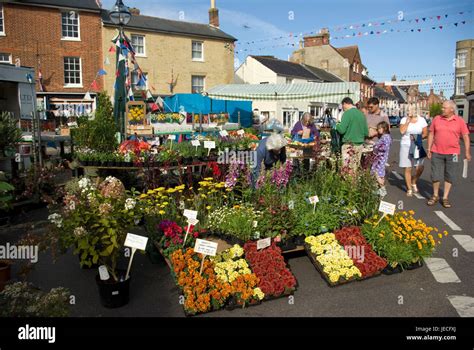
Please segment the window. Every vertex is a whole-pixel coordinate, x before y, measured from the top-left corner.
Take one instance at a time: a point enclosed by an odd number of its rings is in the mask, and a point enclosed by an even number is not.
[[[138,56],[144,56],[146,55],[145,42],[145,36],[140,35],[136,35],[132,34],[131,36],[131,40],[133,48],[134,48],[137,55]]]
[[[292,84],[293,83],[293,79],[292,78],[288,78],[287,76],[286,80],[286,84]]]
[[[7,53],[0,53],[0,63],[12,63],[11,59],[11,55]]]
[[[192,60],[195,61],[204,61],[203,48],[203,42],[195,41],[193,41],[192,44]]]
[[[65,86],[70,87],[82,87],[82,76],[81,61],[80,57],[64,57],[64,78]]]
[[[463,95],[465,92],[465,76],[460,76],[456,77],[456,95]]]
[[[299,113],[295,110],[296,111],[283,111],[283,123],[284,127],[288,128],[292,128],[296,121],[294,118],[298,118]]]
[[[4,20],[4,14],[3,5],[0,5],[0,35],[5,35]]]
[[[205,77],[203,76],[192,76],[192,93],[201,93],[204,91],[205,87]]]
[[[465,68],[466,66],[466,64],[467,52],[463,51],[459,51],[461,52],[458,52],[456,62],[456,68]]]
[[[139,86],[140,77],[138,71],[133,71],[131,74],[131,82],[132,90],[147,90],[148,84],[147,75],[149,74],[144,72],[142,74],[144,75],[145,79],[144,78],[145,82],[144,86],[143,83],[140,85]]]
[[[80,40],[79,21],[79,14],[74,11],[67,11],[62,13],[62,38],[66,40]]]

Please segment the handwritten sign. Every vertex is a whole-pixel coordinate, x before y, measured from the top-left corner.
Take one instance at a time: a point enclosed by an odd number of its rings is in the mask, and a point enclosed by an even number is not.
[[[191,219],[195,219],[193,220],[197,219],[198,212],[197,211],[185,209],[183,214],[186,218]]]
[[[258,240],[257,243],[257,250],[263,249],[269,247],[271,244],[271,238],[269,237],[267,238]]]
[[[309,201],[311,204],[315,204],[319,202],[319,197],[317,196],[312,196],[314,197],[309,197]]]
[[[208,256],[215,256],[217,252],[218,243],[200,239],[196,239],[196,243],[194,249],[195,252],[198,253]]]
[[[197,147],[199,147],[201,145],[199,140],[192,140],[191,142],[192,146]]]
[[[397,205],[382,201],[380,202],[379,211],[381,212],[385,215],[394,215],[396,208],[396,206]]]
[[[204,148],[209,149],[214,149],[216,146],[215,141],[204,141]]]
[[[137,235],[130,233],[128,233],[124,245],[128,247],[137,249],[141,250],[145,250],[147,245],[148,237]]]

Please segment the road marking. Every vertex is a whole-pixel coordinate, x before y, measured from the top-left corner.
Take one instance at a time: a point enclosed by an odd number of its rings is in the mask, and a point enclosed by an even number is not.
[[[437,282],[442,283],[460,283],[461,281],[454,271],[451,268],[445,259],[439,258],[427,258],[424,259],[427,266],[429,268]]]
[[[424,199],[426,198],[418,193],[414,193],[414,196],[418,199]]]
[[[471,236],[467,235],[453,235],[454,239],[468,252],[474,252],[474,240]]]
[[[394,171],[392,171],[392,174],[399,180],[404,180],[404,179],[398,172]]]
[[[461,317],[474,317],[474,299],[473,297],[461,296],[448,296],[448,299]]]
[[[442,212],[440,211],[435,211],[435,214],[442,220],[454,231],[461,231],[463,230],[448,217]]]

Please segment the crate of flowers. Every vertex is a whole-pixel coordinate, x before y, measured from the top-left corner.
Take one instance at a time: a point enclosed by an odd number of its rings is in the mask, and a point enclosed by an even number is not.
[[[305,248],[310,259],[313,264],[330,286],[336,286],[356,280],[362,276],[361,272],[354,263],[344,248],[339,243],[333,233],[327,233],[319,236],[310,236],[305,239]]]

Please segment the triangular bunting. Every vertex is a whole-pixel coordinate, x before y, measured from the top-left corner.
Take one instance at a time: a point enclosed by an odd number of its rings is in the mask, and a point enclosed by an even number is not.
[[[92,98],[89,92],[87,92],[84,97],[83,100],[92,100]]]
[[[437,16],[437,19],[440,20],[441,18],[441,16]]]
[[[109,57],[106,57],[104,61],[104,65],[110,65],[110,62]]]
[[[112,45],[109,49],[109,53],[115,53],[116,51],[115,47],[113,46]]]
[[[94,80],[91,85],[91,90],[97,91],[96,92],[100,90],[100,88],[96,80]]]
[[[148,90],[147,89],[146,98],[148,100],[153,99],[153,97],[150,91]]]

